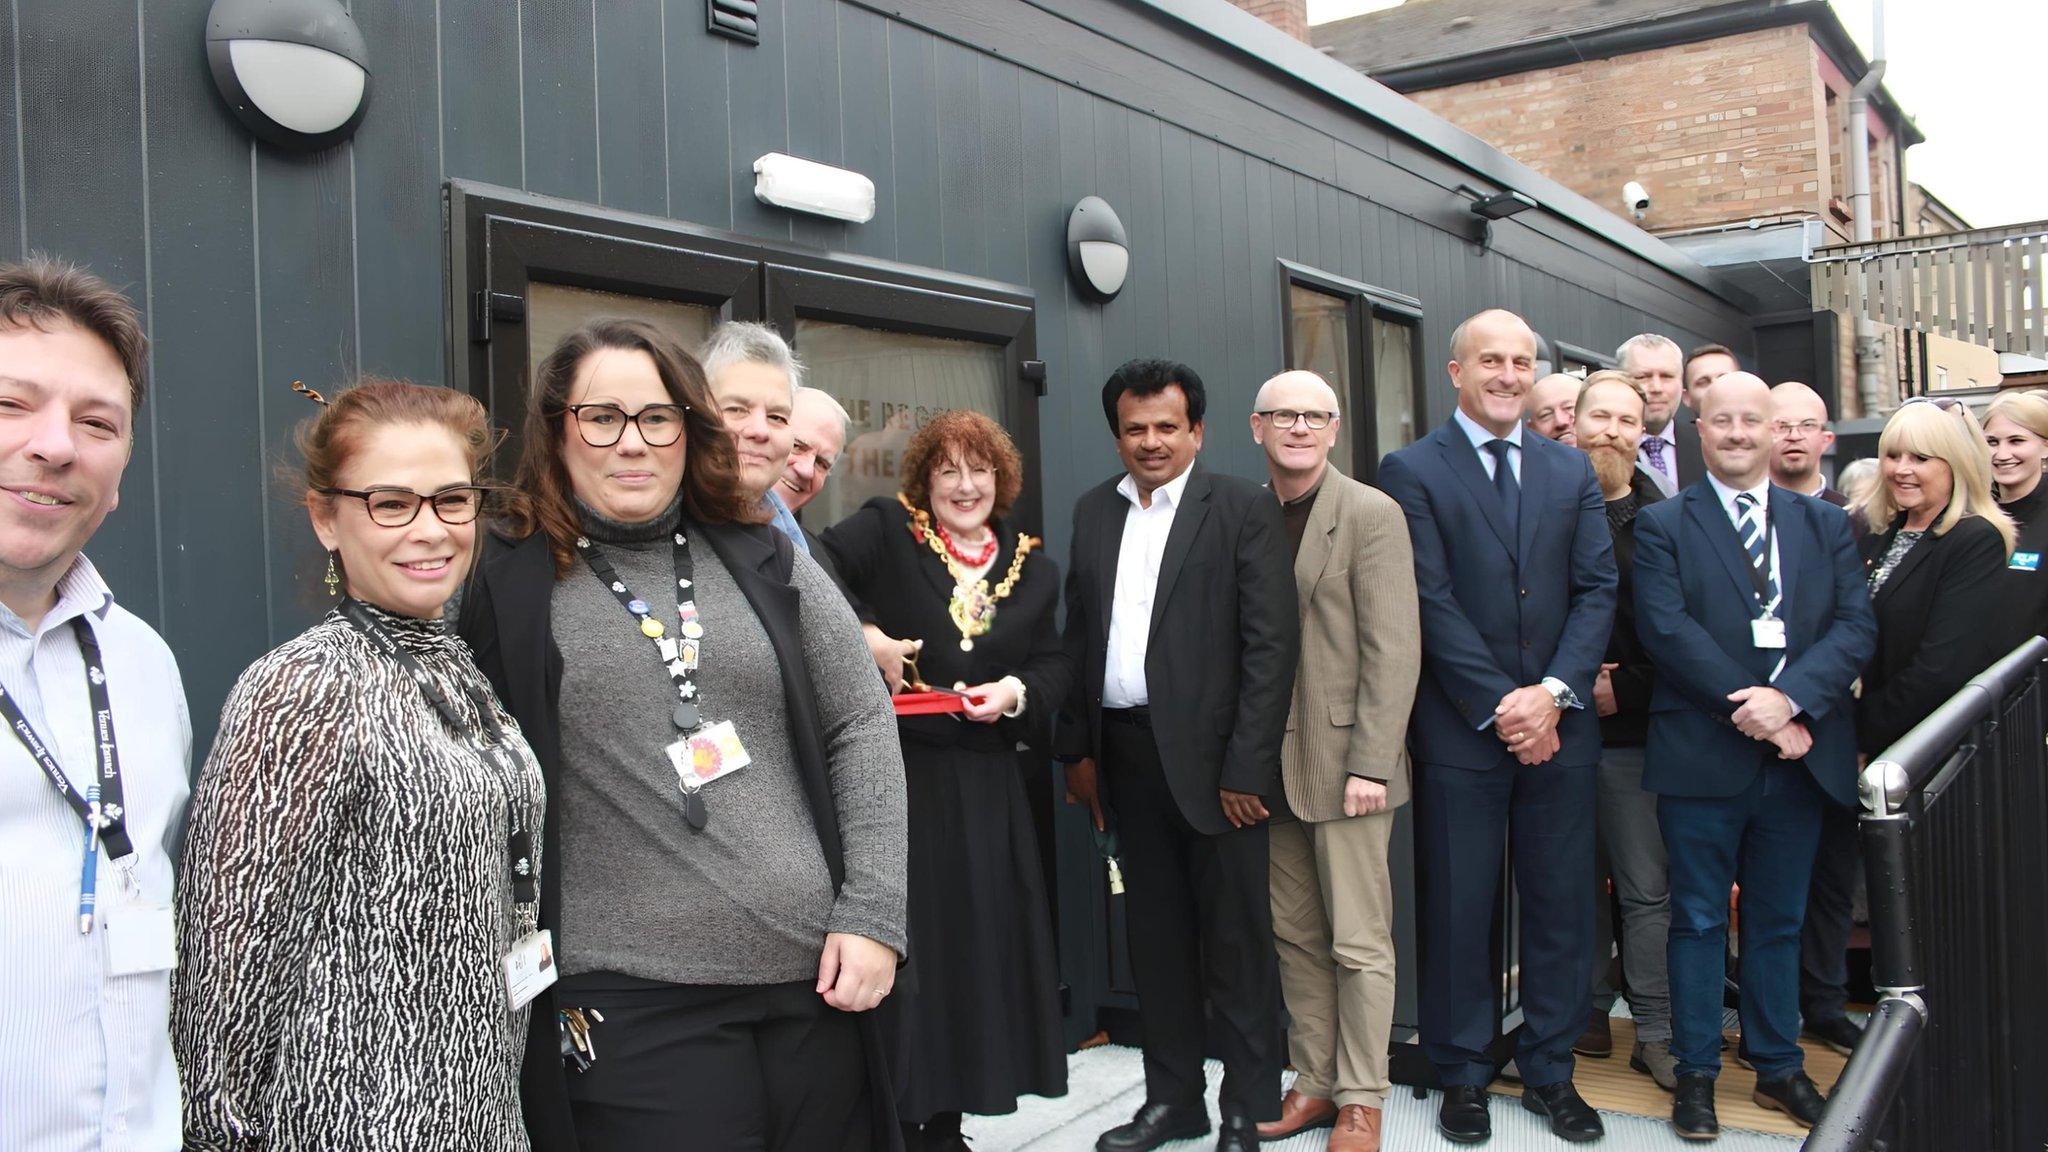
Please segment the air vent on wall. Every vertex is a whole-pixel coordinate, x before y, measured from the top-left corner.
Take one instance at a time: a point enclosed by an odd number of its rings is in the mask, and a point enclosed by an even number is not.
[[[707,0],[707,27],[710,32],[753,45],[759,43],[758,4],[753,0]]]

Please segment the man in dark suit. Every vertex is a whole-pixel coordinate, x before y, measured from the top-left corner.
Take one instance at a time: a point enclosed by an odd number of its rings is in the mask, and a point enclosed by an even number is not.
[[[1695,418],[1702,406],[1705,394],[1713,382],[1726,375],[1740,370],[1740,365],[1732,350],[1719,343],[1706,343],[1695,347],[1686,354],[1684,370],[1684,403]]]
[[[1700,421],[1709,477],[1638,517],[1634,576],[1638,633],[1656,668],[1644,786],[1655,794],[1669,863],[1672,917],[1667,955],[1678,1078],[1672,1121],[1682,1137],[1709,1140],[1718,1134],[1713,1086],[1719,1069],[1730,885],[1741,880],[1741,1008],[1744,1044],[1758,1077],[1754,1100],[1811,1126],[1824,1103],[1805,1073],[1798,1036],[1797,996],[1801,922],[1825,805],[1854,803],[1857,748],[1850,686],[1875,646],[1876,628],[1847,517],[1840,509],[1769,484],[1771,401],[1764,381],[1740,371],[1719,378],[1706,394]]]
[[[1620,370],[1629,374],[1643,389],[1645,399],[1644,432],[1639,450],[1639,465],[1656,479],[1666,497],[1697,481],[1704,474],[1695,412],[1682,401],[1684,354],[1675,341],[1651,332],[1631,337],[1618,348],[1616,356]]]
[[[1820,469],[1821,460],[1836,438],[1829,425],[1825,402],[1819,394],[1803,383],[1787,381],[1771,388],[1772,424],[1772,445],[1770,473],[1772,483],[1795,493],[1813,496],[1837,507],[1847,508],[1847,498],[1828,484]]]
[[[1259,486],[1195,466],[1203,438],[1204,388],[1196,372],[1180,363],[1139,358],[1119,367],[1103,388],[1103,405],[1127,473],[1085,492],[1075,507],[1067,588],[1065,639],[1078,676],[1060,721],[1056,747],[1067,768],[1068,800],[1087,803],[1101,828],[1103,799],[1116,817],[1121,843],[1133,972],[1140,1001],[1147,1095],[1134,1120],[1101,1135],[1099,1152],[1138,1152],[1209,1131],[1203,1074],[1205,1001],[1218,1027],[1225,1069],[1219,1151],[1249,1152],[1257,1146],[1256,1122],[1278,1116],[1280,1064],[1276,959],[1268,892],[1267,800],[1279,787],[1280,750],[1298,652],[1299,624],[1288,540],[1277,500]]]
[[[1585,453],[1527,432],[1520,421],[1537,351],[1534,331],[1513,313],[1493,309],[1466,320],[1453,332],[1449,373],[1458,398],[1453,420],[1382,462],[1380,485],[1403,506],[1412,542],[1420,597],[1424,671],[1414,706],[1410,737],[1416,773],[1415,836],[1421,915],[1421,1041],[1445,1088],[1438,1128],[1449,1140],[1472,1143],[1491,1137],[1485,1090],[1497,1070],[1485,1051],[1497,1030],[1488,956],[1504,843],[1512,831],[1516,882],[1522,909],[1520,961],[1524,1022],[1515,1059],[1525,1086],[1524,1107],[1548,1116],[1553,1131],[1571,1141],[1602,1136],[1602,1123],[1572,1087],[1572,1043],[1587,1022],[1595,914],[1587,880],[1594,867],[1594,769],[1601,755],[1593,688],[1613,620],[1617,577],[1601,486]]]

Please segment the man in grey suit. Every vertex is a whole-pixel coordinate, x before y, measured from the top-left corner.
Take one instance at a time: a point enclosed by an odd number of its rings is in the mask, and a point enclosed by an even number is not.
[[[1697,481],[1705,473],[1695,412],[1682,402],[1685,358],[1679,346],[1669,338],[1653,333],[1643,333],[1630,338],[1617,348],[1618,369],[1626,373],[1642,388],[1645,400],[1642,440],[1639,449],[1639,466],[1656,480],[1661,493],[1667,497]]]
[[[1405,733],[1420,671],[1421,642],[1411,545],[1402,511],[1393,499],[1328,465],[1341,423],[1335,391],[1313,372],[1293,371],[1271,378],[1259,391],[1251,418],[1252,435],[1265,450],[1270,478],[1292,546],[1301,625],[1301,648],[1281,757],[1282,781],[1269,830],[1271,903],[1282,990],[1291,1022],[1288,1054],[1299,1075],[1282,1102],[1280,1119],[1258,1127],[1261,1141],[1279,1140],[1309,1128],[1333,1125],[1330,1152],[1378,1152],[1395,987],[1391,883],[1386,856],[1396,808],[1408,801],[1410,781]]]

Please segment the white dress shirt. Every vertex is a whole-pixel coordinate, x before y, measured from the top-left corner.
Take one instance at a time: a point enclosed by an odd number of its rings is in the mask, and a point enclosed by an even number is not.
[[[168,849],[187,802],[191,727],[179,671],[169,649],[150,627],[116,604],[94,567],[81,555],[58,585],[57,603],[32,631],[12,610],[0,605],[0,682],[73,780],[93,779],[98,767],[85,664],[69,622],[88,614],[102,651],[123,779],[123,802],[140,894],[131,894],[101,846],[97,921],[90,935],[78,932],[80,870],[85,841],[82,822],[11,730],[0,731],[0,1148],[12,1152],[171,1152],[181,1147],[180,1087],[168,1040],[169,971],[111,975],[104,922],[130,900],[161,908],[171,902],[173,875]]]
[[[1498,437],[1465,414],[1462,409],[1454,409],[1454,421],[1471,441],[1489,480],[1494,478],[1496,467],[1496,457],[1485,445],[1495,439],[1506,439],[1511,446],[1508,456],[1512,472],[1519,485],[1522,474],[1522,441],[1525,425],[1519,421],[1506,437]]]
[[[1768,477],[1751,488],[1740,490],[1730,487],[1709,471],[1707,477],[1712,488],[1740,539],[1741,512],[1736,505],[1736,498],[1747,492],[1757,503],[1756,514],[1761,517],[1769,537],[1767,556],[1771,580],[1779,590],[1781,609],[1784,586],[1780,567],[1781,550],[1778,545],[1777,525],[1770,517],[1769,493],[1771,485]],[[1788,696],[1795,717],[1804,712],[1799,703]],[[1782,619],[1782,611],[1774,613]]]
[[[1127,473],[1116,489],[1130,502],[1120,546],[1110,617],[1103,690],[1103,708],[1130,708],[1149,704],[1145,665],[1149,644],[1149,629],[1165,546],[1193,465],[1152,492],[1150,507],[1141,506],[1135,481]]]

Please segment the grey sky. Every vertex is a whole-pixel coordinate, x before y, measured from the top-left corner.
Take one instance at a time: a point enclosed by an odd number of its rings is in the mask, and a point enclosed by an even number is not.
[[[1907,153],[1907,173],[1977,227],[2048,219],[2048,152],[2034,134],[2044,108],[2036,58],[2040,44],[2048,43],[2048,4],[2038,0],[1886,0],[1888,68],[1885,84],[1929,139]],[[1307,0],[1312,24],[1392,6],[1397,0]],[[1831,0],[1846,25],[1867,53],[1870,49],[1872,0]]]

